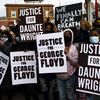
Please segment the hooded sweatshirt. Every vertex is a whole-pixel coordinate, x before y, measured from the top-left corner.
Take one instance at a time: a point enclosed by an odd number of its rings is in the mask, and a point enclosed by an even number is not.
[[[66,55],[67,58],[70,59],[73,64],[77,64],[78,62],[78,52],[76,47],[77,46],[73,45],[72,41],[73,43],[73,32],[69,29],[67,29],[63,32],[70,31],[72,35],[72,37],[71,44],[69,50],[69,51]],[[76,69],[76,67],[71,64],[69,60],[67,60],[67,66],[66,64],[67,70],[67,72],[63,73],[59,73],[57,74],[57,78],[64,80],[65,80],[69,78],[75,73]]]

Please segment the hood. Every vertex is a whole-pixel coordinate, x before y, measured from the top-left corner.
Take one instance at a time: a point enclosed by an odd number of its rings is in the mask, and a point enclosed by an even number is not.
[[[66,29],[65,28],[64,33],[67,31],[70,31],[72,36],[71,43],[73,43],[73,39],[74,37],[73,31],[70,29]]]

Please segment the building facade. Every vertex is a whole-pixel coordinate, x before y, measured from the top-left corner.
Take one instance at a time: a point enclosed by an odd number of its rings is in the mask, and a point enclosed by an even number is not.
[[[43,14],[44,22],[49,16],[50,20],[53,20],[54,18],[53,7],[55,7],[51,4],[7,4],[5,5],[6,9],[6,19],[8,20],[12,20],[17,18],[18,16],[18,9],[23,8],[27,8],[37,6],[42,6],[43,8]]]

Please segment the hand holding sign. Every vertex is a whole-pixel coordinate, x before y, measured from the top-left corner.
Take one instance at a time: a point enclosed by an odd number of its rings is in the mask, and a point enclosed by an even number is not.
[[[69,47],[65,47],[64,52],[66,55],[69,51]]]

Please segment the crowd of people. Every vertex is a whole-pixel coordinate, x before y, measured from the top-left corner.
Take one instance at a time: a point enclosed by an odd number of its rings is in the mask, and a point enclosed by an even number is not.
[[[94,95],[89,94],[85,93],[77,92],[75,91],[75,87],[77,83],[76,81],[77,77],[77,71],[79,67],[78,60],[78,46],[77,46],[73,43],[99,43],[100,31],[100,22],[97,21],[100,19],[96,19],[96,20],[93,24],[93,26],[91,26],[89,22],[82,20],[80,23],[80,28],[78,29],[75,27],[70,28],[62,30],[64,34],[65,47],[64,52],[66,56],[68,71],[66,73],[52,74],[38,74],[38,83],[36,84],[25,84],[13,86],[11,80],[11,67],[10,62],[8,68],[2,83],[0,87],[0,100],[2,100],[2,94],[7,94],[8,98],[7,100],[13,100],[13,95],[17,93],[15,92],[21,92],[24,94],[25,100],[39,100],[39,94],[42,94],[43,96],[43,100],[50,100],[50,99],[49,95],[52,90],[53,100],[94,100]],[[20,41],[19,35],[18,22],[17,25],[12,27],[7,28],[3,26],[0,29],[0,48],[1,52],[2,52],[10,57],[10,52],[15,51],[21,51],[32,50],[36,52],[37,55],[37,51],[36,42],[37,41],[25,42],[24,43]],[[55,25],[49,21],[45,23],[45,32],[46,34],[50,33],[54,33],[58,32],[56,25]],[[39,73],[38,70],[38,62],[37,65],[37,73]],[[17,21],[19,21],[18,19]]]

